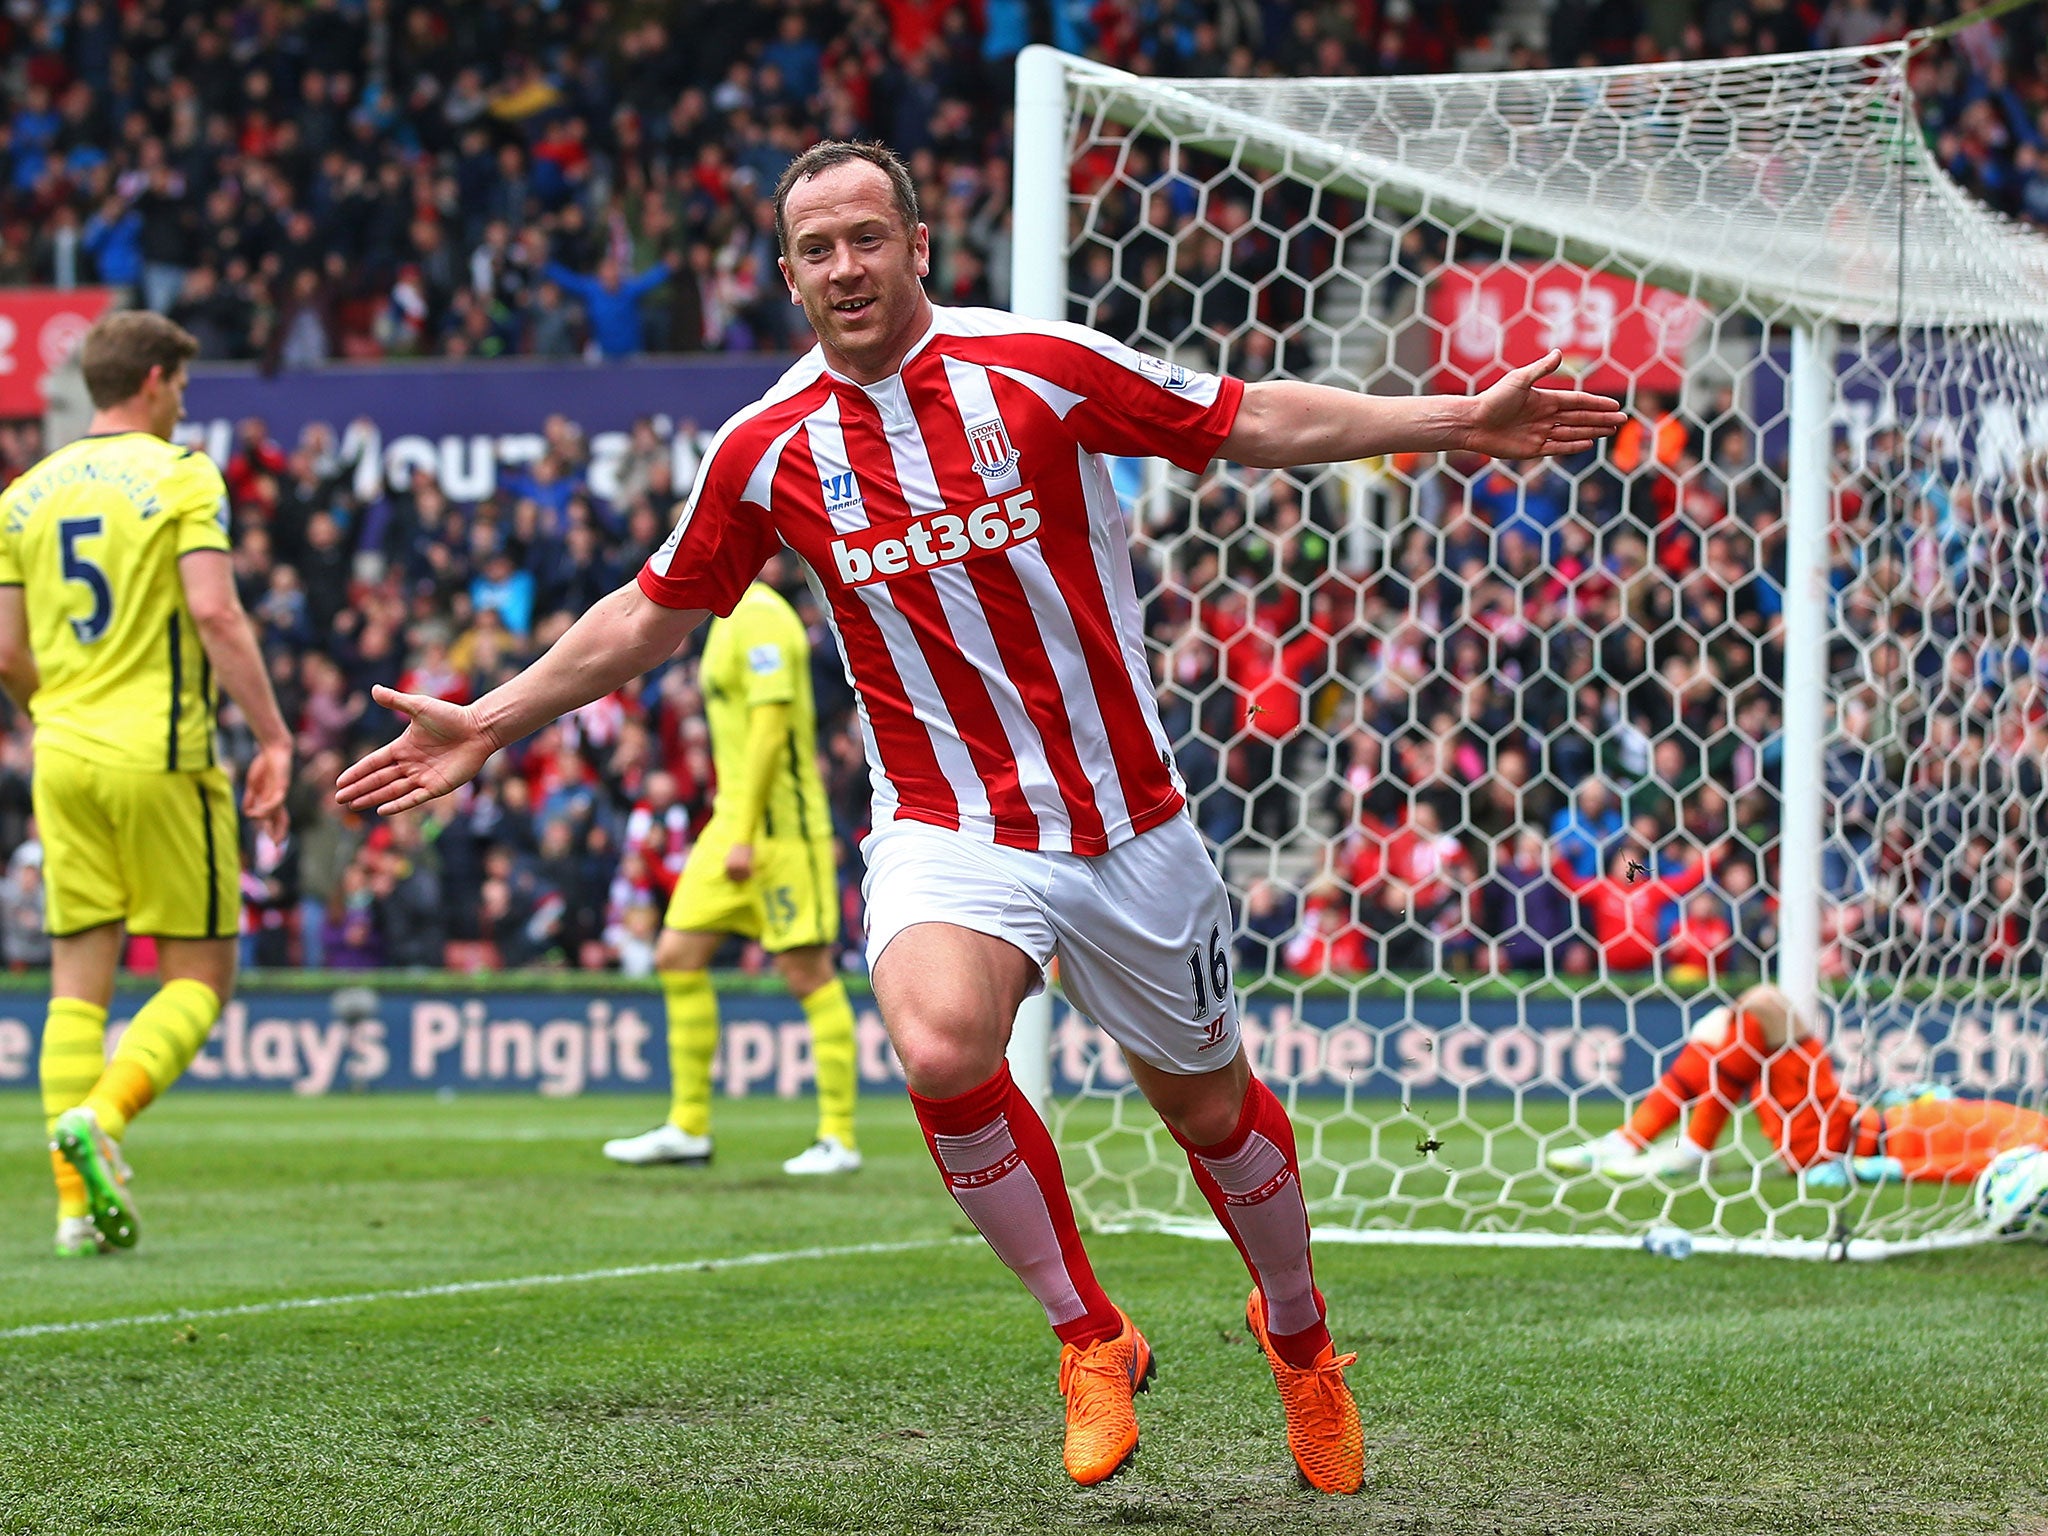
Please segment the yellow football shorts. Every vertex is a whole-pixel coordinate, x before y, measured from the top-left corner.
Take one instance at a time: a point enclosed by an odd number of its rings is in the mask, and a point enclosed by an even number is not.
[[[167,938],[233,938],[238,932],[240,910],[239,828],[231,781],[218,766],[192,772],[151,771],[108,766],[50,748],[35,749],[31,796],[44,852],[47,931],[57,938],[123,920],[131,933]]]
[[[835,942],[840,930],[836,872],[830,840],[760,839],[754,845],[753,878],[737,883],[727,877],[723,866],[732,841],[712,831],[694,846],[673,892],[664,925],[682,931],[736,934],[759,941],[769,953]]]

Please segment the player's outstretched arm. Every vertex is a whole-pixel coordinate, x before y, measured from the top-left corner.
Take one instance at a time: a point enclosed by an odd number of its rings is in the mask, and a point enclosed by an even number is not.
[[[276,701],[257,642],[235,587],[230,557],[224,550],[198,549],[181,555],[177,567],[188,607],[210,666],[249,724],[258,747],[244,780],[243,811],[273,838],[283,838],[289,828],[284,802],[290,785],[292,737]]]
[[[1346,461],[1399,452],[1467,451],[1506,459],[1577,453],[1616,433],[1627,419],[1616,400],[1592,393],[1538,388],[1538,382],[1555,371],[1563,355],[1554,350],[1538,361],[1513,371],[1478,396],[1377,396],[1295,381],[1268,381],[1247,386],[1232,431],[1217,450],[1217,457],[1254,467],[1282,468]]]
[[[537,662],[469,707],[377,686],[375,701],[409,718],[401,736],[348,768],[338,780],[336,799],[347,808],[396,814],[452,791],[473,777],[491,754],[560,715],[602,697],[666,659],[706,613],[661,607],[631,581],[591,607]]]

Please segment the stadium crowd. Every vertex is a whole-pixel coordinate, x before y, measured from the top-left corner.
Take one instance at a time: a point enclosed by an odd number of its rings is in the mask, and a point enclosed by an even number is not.
[[[784,0],[687,0],[658,8],[594,0],[485,0],[456,8],[365,0],[253,4],[216,0],[56,0],[0,10],[0,285],[108,283],[177,318],[202,339],[205,356],[305,368],[339,356],[544,356],[791,347],[801,322],[780,293],[767,195],[783,167],[816,136],[878,135],[914,166],[936,236],[934,290],[946,300],[1003,303],[1008,279],[1007,111],[1014,54],[1035,36],[1130,69],[1167,76],[1377,74],[1714,57],[1885,41],[1934,14],[1917,1],[1883,10],[1875,0],[1727,0],[1651,8],[1640,0],[1556,0],[1542,43],[1497,26],[1497,0]],[[2037,67],[2043,36],[2037,8],[2023,8],[1922,56],[1913,78],[1930,140],[1949,172],[2003,211],[2048,222],[2048,82]]]
[[[1925,19],[1919,9],[1720,0],[1678,17],[1621,0],[1558,0],[1544,41],[1498,37],[1489,0],[1358,0],[1353,4],[828,0],[635,8],[593,0],[436,7],[350,0],[288,5],[71,0],[0,9],[0,283],[110,283],[187,324],[210,356],[291,369],[374,355],[617,357],[641,351],[788,350],[807,340],[775,274],[770,188],[787,161],[820,134],[882,136],[911,161],[932,228],[937,301],[1004,304],[1008,269],[1007,101],[1012,55],[1034,36],[1159,75],[1380,73],[1724,55],[1881,40]],[[1313,977],[1423,968],[1722,974],[1760,968],[1774,937],[1783,541],[1782,475],[1722,405],[1685,413],[1644,390],[1635,424],[1594,463],[1410,465],[1387,514],[1393,550],[1359,559],[1330,485],[1277,474],[1217,478],[1162,500],[1134,547],[1162,708],[1206,835],[1221,849],[1294,853],[1289,877],[1250,880],[1238,953],[1245,973]],[[545,456],[478,504],[452,502],[425,473],[407,490],[364,502],[330,432],[282,443],[245,421],[227,463],[239,579],[302,750],[290,840],[247,847],[248,959],[262,965],[647,965],[661,909],[713,786],[688,656],[502,756],[452,803],[372,826],[336,811],[329,792],[343,761],[396,726],[368,697],[378,682],[466,700],[507,677],[655,547],[680,487],[650,422],[637,426],[613,496],[593,489],[585,433],[551,417]],[[1838,728],[1830,750],[1827,938],[1834,963],[2033,965],[2039,948],[2016,914],[2048,894],[2012,801],[2040,802],[2044,702],[2035,614],[1983,573],[2038,558],[2030,520],[1954,492],[1903,443],[1883,439],[1837,475]],[[1915,78],[1932,143],[1956,177],[2004,210],[2048,222],[2048,97],[2038,16],[2023,9],[1925,56]],[[803,595],[854,950],[867,776],[828,628]],[[13,966],[43,960],[24,734],[0,741],[0,933]],[[1285,329],[1303,290],[1280,283],[1187,322],[1238,337],[1255,301],[1262,331],[1199,358],[1252,377],[1289,361],[1255,337]],[[0,426],[0,483],[39,451],[32,424]],[[1175,326],[1111,306],[1095,323],[1142,341]],[[1202,257],[1262,271],[1273,255],[1247,237]],[[1995,631],[1997,649],[1943,643]],[[1102,291],[1084,258],[1074,291]]]

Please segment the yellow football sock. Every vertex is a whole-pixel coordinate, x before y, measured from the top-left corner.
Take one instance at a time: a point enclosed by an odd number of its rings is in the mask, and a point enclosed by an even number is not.
[[[811,1034],[819,1108],[819,1138],[834,1137],[850,1149],[855,1147],[854,1114],[858,1086],[855,1059],[855,1016],[842,981],[836,977],[801,1000]]]
[[[39,1062],[39,1077],[47,1134],[52,1131],[58,1115],[85,1102],[105,1066],[104,1037],[107,1009],[83,1000],[66,997],[53,997],[48,1006]],[[89,1208],[85,1188],[75,1169],[59,1153],[50,1152],[58,1195],[60,1217],[85,1216]]]
[[[671,1122],[688,1134],[701,1136],[710,1134],[711,1067],[719,1035],[718,1005],[708,972],[696,970],[659,972],[666,1001],[672,1086]]]
[[[187,977],[167,981],[137,1012],[87,1100],[107,1135],[119,1141],[133,1117],[175,1082],[202,1047],[221,1011],[221,1000],[209,986]]]
[[[53,1147],[49,1154],[51,1160],[58,1201],[58,1214],[60,1219],[89,1216],[90,1212],[89,1198],[82,1179],[73,1165]]]

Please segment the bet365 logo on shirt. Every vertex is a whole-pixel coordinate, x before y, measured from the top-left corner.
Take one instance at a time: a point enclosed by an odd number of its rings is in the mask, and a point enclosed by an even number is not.
[[[945,512],[907,522],[894,529],[871,529],[833,540],[831,550],[840,581],[852,587],[954,564],[976,555],[993,553],[1035,537],[1042,520],[1034,504],[1034,492],[1027,487],[997,501],[986,502],[968,514]]]

